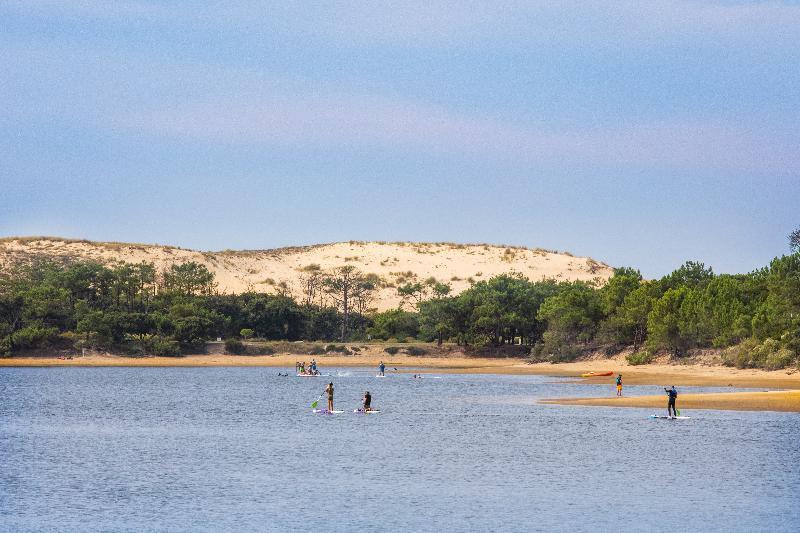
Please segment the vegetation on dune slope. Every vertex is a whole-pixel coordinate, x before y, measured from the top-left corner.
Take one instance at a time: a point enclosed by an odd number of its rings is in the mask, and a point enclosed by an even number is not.
[[[228,339],[229,352],[244,352],[244,346],[232,339],[247,339],[339,341],[377,339],[393,344],[417,340],[493,346],[525,345],[536,360],[567,361],[600,350],[612,353],[631,347],[630,363],[644,363],[660,351],[680,359],[696,348],[721,348],[725,364],[743,367],[778,369],[798,364],[800,349],[800,232],[789,237],[794,254],[774,259],[767,267],[745,275],[716,275],[701,263],[689,262],[659,280],[643,280],[637,270],[620,267],[604,286],[585,282],[531,281],[519,274],[508,274],[477,282],[460,294],[451,296],[448,284],[430,280],[400,284],[397,289],[403,308],[376,313],[369,308],[380,281],[350,265],[324,272],[316,267],[303,273],[304,296],[298,301],[286,295],[253,292],[237,295],[217,294],[213,273],[199,263],[176,264],[161,273],[151,264],[108,266],[90,262],[58,264],[45,261],[3,272],[0,278],[0,354],[57,347],[79,349],[84,347],[136,354],[176,355],[202,350],[206,340],[218,337]],[[314,302],[332,302],[332,307]]]

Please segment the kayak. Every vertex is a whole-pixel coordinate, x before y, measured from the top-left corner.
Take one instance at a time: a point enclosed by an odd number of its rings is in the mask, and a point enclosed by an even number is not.
[[[356,409],[353,411],[354,413],[367,414],[380,413],[380,410],[372,409],[368,410],[360,409]]]
[[[581,374],[581,377],[587,378],[588,377],[601,377],[614,375],[612,371],[608,371],[606,372],[589,372]]]
[[[686,416],[675,416],[657,415],[653,414],[652,416],[651,414],[651,418],[656,419],[669,419],[673,420],[678,419],[688,419],[692,417]]]
[[[314,409],[313,412],[315,414],[331,415],[336,414],[340,414],[344,412],[345,411],[337,410],[330,411],[327,409]]]

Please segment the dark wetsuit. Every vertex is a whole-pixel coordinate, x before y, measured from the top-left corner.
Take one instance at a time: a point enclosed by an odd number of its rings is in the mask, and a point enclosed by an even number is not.
[[[676,400],[677,396],[677,391],[673,388],[671,389],[665,389],[668,395],[668,416],[677,416],[677,411],[675,405]]]
[[[371,396],[368,392],[364,397],[364,404],[363,409],[366,411],[371,409]]]

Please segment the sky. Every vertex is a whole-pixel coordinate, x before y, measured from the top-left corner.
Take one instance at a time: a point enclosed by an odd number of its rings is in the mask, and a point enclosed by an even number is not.
[[[351,240],[483,242],[565,250],[658,277],[693,259],[719,272],[749,272],[788,252],[788,234],[800,224],[800,2],[686,1],[434,2],[242,2],[1,0],[0,5],[0,236],[37,235],[167,244],[205,250],[256,249]]]

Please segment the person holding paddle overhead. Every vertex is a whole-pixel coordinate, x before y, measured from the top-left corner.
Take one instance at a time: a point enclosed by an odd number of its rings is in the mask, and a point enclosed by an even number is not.
[[[673,417],[671,416],[678,417],[678,412],[675,405],[676,399],[678,394],[674,385],[670,389],[664,388],[664,389],[668,396],[668,416]]]
[[[333,405],[334,391],[334,386],[332,382],[330,382],[326,388],[324,392],[328,394],[328,409],[329,413],[334,411]]]

